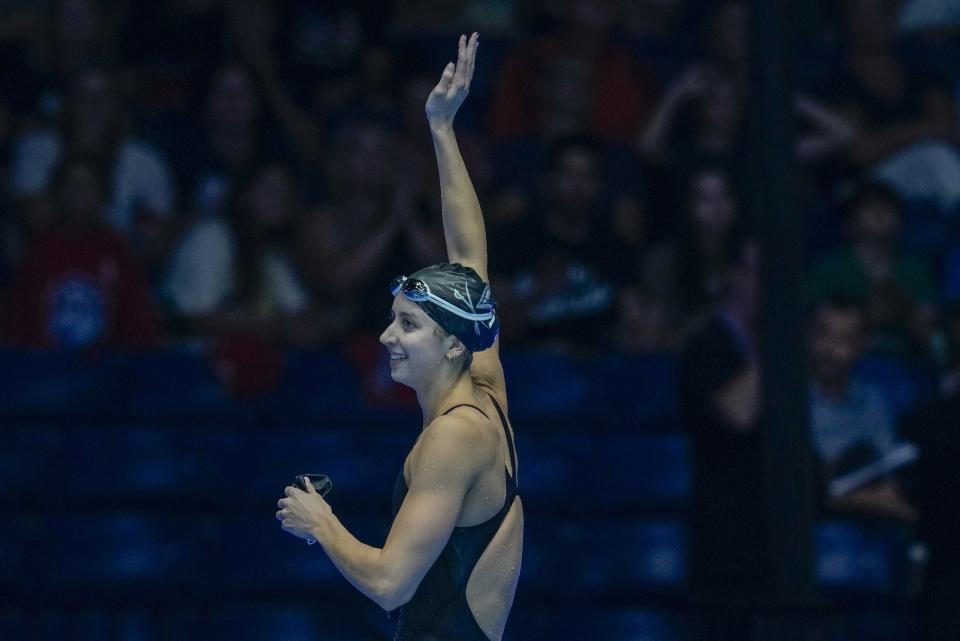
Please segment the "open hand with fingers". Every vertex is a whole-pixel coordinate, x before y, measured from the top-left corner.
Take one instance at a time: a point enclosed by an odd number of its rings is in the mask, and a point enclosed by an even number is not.
[[[468,94],[474,72],[476,55],[479,39],[479,34],[475,32],[468,38],[461,34],[458,45],[458,56],[456,64],[450,61],[444,69],[440,80],[429,95],[425,107],[427,118],[431,127],[442,127],[452,125],[454,117]]]

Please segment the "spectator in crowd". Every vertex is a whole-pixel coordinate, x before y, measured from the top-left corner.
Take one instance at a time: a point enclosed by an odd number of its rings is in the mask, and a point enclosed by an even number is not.
[[[674,33],[675,25],[679,24],[678,18],[687,3],[683,0],[635,0],[631,2],[623,2],[621,24],[628,37],[642,40],[658,42],[668,47],[672,46],[676,39]]]
[[[519,27],[519,15],[522,4],[512,0],[490,2],[486,0],[451,0],[441,3],[430,0],[400,0],[397,4],[397,13],[393,23],[394,30],[401,34],[412,34],[431,36],[459,33],[469,29],[474,29],[486,35],[502,36],[515,35]]]
[[[612,340],[608,348],[620,353],[631,354],[666,352],[675,351],[677,337],[667,304],[639,287],[625,287],[619,291],[618,298],[617,315],[614,327]]]
[[[306,279],[315,290],[324,292],[324,300],[338,302],[351,308],[354,314],[353,326],[373,331],[382,324],[381,302],[384,282],[389,282],[409,264],[430,264],[441,259],[443,247],[431,209],[425,209],[417,200],[415,179],[411,173],[413,164],[398,156],[393,132],[380,122],[362,119],[343,129],[334,144],[334,153],[327,172],[328,197],[317,205],[304,224],[301,239]]]
[[[50,187],[58,215],[53,226],[39,234],[26,253],[14,283],[10,308],[9,337],[14,344],[49,347],[86,348],[109,346],[142,347],[157,344],[159,333],[143,271],[124,241],[106,221],[105,210],[108,187],[108,175],[99,160],[84,156],[68,156],[54,173]]]
[[[956,241],[948,252],[944,261],[943,282],[943,300],[948,301],[955,301],[960,300],[960,241]]]
[[[137,68],[144,69],[162,67],[178,76],[182,80],[192,80],[192,74],[220,55],[224,44],[225,3],[220,0],[171,0],[161,3],[128,3],[123,6],[124,27],[116,32],[115,38],[125,62]]]
[[[667,241],[656,246],[646,255],[643,280],[654,295],[668,303],[681,328],[696,326],[712,313],[723,295],[727,279],[725,254],[728,243],[748,226],[740,206],[740,200],[730,174],[721,167],[713,165],[703,165],[692,172],[683,191],[686,201],[673,209],[683,212],[680,220],[673,223],[671,235]]]
[[[675,26],[682,31],[679,37],[686,40],[689,47],[700,54],[701,62],[731,76],[739,83],[745,83],[747,79],[748,48],[747,43],[747,3],[741,0],[687,0],[680,22]],[[695,25],[692,29],[688,25]]]
[[[726,0],[719,3],[688,3],[684,24],[704,24],[701,28],[692,30],[700,39],[690,45],[700,52],[700,56],[688,64],[672,78],[658,100],[647,125],[638,136],[638,148],[643,157],[655,166],[666,169],[662,179],[669,183],[670,173],[686,174],[691,166],[709,162],[723,165],[742,181],[747,168],[742,166],[746,142],[746,121],[745,94],[747,86],[746,8],[742,0]],[[680,184],[672,183],[668,188],[681,189]]]
[[[557,28],[517,48],[509,54],[498,75],[490,105],[488,129],[491,136],[498,139],[519,137],[537,131],[543,131],[565,124],[560,117],[568,117],[583,109],[586,115],[584,131],[564,131],[559,133],[591,134],[602,142],[630,144],[643,126],[649,111],[649,82],[645,73],[639,69],[627,50],[615,44],[611,36],[618,19],[619,8],[614,0],[563,0],[561,21]],[[576,83],[561,82],[566,73],[575,74]],[[570,87],[586,88],[577,95],[565,90]],[[557,122],[544,122],[547,117]]]
[[[134,137],[115,73],[106,67],[90,67],[80,70],[71,77],[67,103],[57,128],[28,129],[14,143],[8,178],[10,193],[28,210],[35,206],[34,200],[48,187],[52,174],[62,158],[72,154],[93,155],[102,158],[108,170],[106,222],[127,239],[132,249],[148,263],[160,258],[176,202],[176,192],[169,165],[150,144]]]
[[[16,255],[21,251],[25,239],[31,235],[29,231],[25,220],[15,214],[8,200],[6,192],[0,189],[0,292],[7,286],[11,270],[16,260]],[[11,112],[9,103],[0,97],[0,175],[6,175],[6,164],[9,158],[9,154],[12,132]],[[37,224],[37,228],[45,226],[50,221],[42,221]]]
[[[639,152],[648,162],[662,169],[662,180],[668,190],[674,191],[680,188],[675,182],[671,182],[671,176],[684,176],[698,164],[711,163],[720,165],[737,178],[738,182],[745,180],[745,108],[742,93],[735,76],[704,63],[695,63],[683,71],[666,89],[639,140]]]
[[[5,46],[12,43],[16,44],[28,40],[34,33],[37,25],[41,22],[49,9],[30,0],[10,0],[4,3],[2,11],[4,19],[0,31],[0,46]]]
[[[767,502],[764,487],[764,425],[761,413],[760,363],[757,348],[757,301],[759,280],[757,246],[752,240],[737,235],[725,244],[723,303],[712,316],[689,340],[681,352],[679,402],[682,427],[691,440],[694,481],[690,534],[691,589],[696,599],[708,605],[697,621],[695,639],[752,639],[748,615],[716,604],[717,599],[754,598],[772,587],[772,560],[765,515]]]
[[[85,68],[117,60],[115,32],[119,17],[114,8],[99,0],[56,0],[39,9],[37,15],[19,14],[21,29],[18,46],[7,51],[2,63],[5,93],[11,99],[14,114],[36,128],[55,122],[60,118],[68,98],[65,92],[73,75]],[[4,23],[8,23],[11,17],[4,15]]]
[[[950,89],[941,78],[915,64],[909,65],[897,48],[895,3],[885,0],[844,0],[842,10],[846,38],[842,64],[826,81],[821,91],[827,103],[850,121],[855,132],[847,149],[847,159],[857,168],[872,168],[878,177],[891,184],[906,199],[934,199],[943,209],[951,211],[960,204],[960,160],[954,148],[958,132],[957,116]]]
[[[838,299],[824,299],[815,305],[812,315],[809,336],[809,350],[812,376],[810,395],[810,430],[822,467],[822,477],[826,483],[843,473],[849,472],[886,454],[892,449],[896,441],[895,418],[881,389],[854,376],[855,367],[863,352],[867,332],[865,312],[857,303]],[[827,506],[831,510],[891,518],[907,521],[915,520],[915,510],[908,502],[896,480],[888,477],[838,498],[829,499]]]
[[[539,72],[531,79],[537,102],[537,118],[530,128],[501,138],[494,136],[491,151],[498,193],[506,197],[515,198],[523,192],[537,189],[538,168],[551,163],[550,155],[558,141],[579,136],[592,139],[603,163],[608,186],[618,191],[625,192],[645,181],[637,179],[640,173],[639,161],[633,148],[622,141],[598,136],[590,122],[592,106],[598,91],[595,72],[588,58],[575,52],[563,51],[541,58]]]
[[[945,322],[951,348],[951,360],[942,390],[942,397],[917,411],[906,421],[905,435],[920,446],[920,457],[917,465],[914,494],[919,514],[918,531],[929,552],[926,575],[919,598],[920,641],[945,641],[960,638],[960,568],[960,548],[956,543],[956,534],[960,529],[960,485],[956,481],[956,468],[960,455],[960,431],[957,426],[957,418],[960,414],[960,302],[954,301],[946,309]]]
[[[246,65],[236,61],[221,63],[213,73],[205,101],[205,117],[184,132],[184,143],[177,161],[177,167],[186,190],[186,207],[194,216],[221,212],[239,176],[251,171],[260,158],[281,156],[280,150],[266,129],[261,112],[262,97],[257,89],[254,75]]]
[[[637,186],[640,164],[631,140],[599,136],[591,123],[591,111],[598,92],[597,79],[589,59],[576,51],[559,51],[541,59],[539,71],[531,81],[537,84],[529,90],[534,91],[537,102],[537,118],[531,127],[511,135],[502,137],[493,136],[492,153],[496,182],[501,192],[529,190],[536,187],[537,168],[549,163],[552,150],[558,141],[577,136],[593,139],[602,159],[609,186],[619,191],[626,191]]]
[[[899,31],[909,33],[922,32],[932,35],[936,34],[955,35],[960,27],[960,6],[951,0],[904,0],[899,8],[897,23]]]
[[[432,75],[416,74],[407,79],[400,88],[397,111],[397,125],[392,135],[394,142],[396,156],[403,161],[394,171],[399,171],[397,187],[409,191],[415,202],[417,209],[439,221],[441,219],[439,186],[436,179],[436,163],[429,130],[423,115],[423,96],[428,95],[435,85],[435,79]],[[490,163],[486,156],[486,148],[478,135],[465,131],[457,135],[465,160],[480,194],[484,195],[490,187],[491,175]]]
[[[238,181],[228,209],[222,216],[211,216],[198,220],[186,233],[173,253],[163,292],[171,322],[177,327],[190,333],[221,335],[250,335],[273,341],[310,344],[328,338],[334,319],[334,307],[328,308],[330,319],[313,310],[311,297],[298,268],[295,233],[299,222],[301,206],[295,176],[289,166],[279,162],[264,162]]]
[[[860,132],[850,150],[850,158],[861,166],[877,161],[905,147],[924,139],[937,138],[952,140],[956,137],[956,116],[949,92],[942,81],[928,73],[907,68],[905,61],[896,48],[896,17],[894,3],[884,0],[846,0],[842,4],[842,17],[846,31],[846,48],[841,66],[827,81],[824,90],[829,92],[830,102],[856,123]]]
[[[621,279],[631,280],[630,268],[621,261],[623,254],[612,229],[611,199],[604,186],[604,175],[597,144],[589,138],[576,137],[559,141],[554,148],[550,164],[541,181],[541,191],[529,201],[536,203],[529,220],[536,223],[535,229],[519,223],[516,236],[502,249],[505,255],[524,256],[524,263],[515,274],[507,291],[500,290],[501,300],[509,299],[516,308],[513,322],[520,327],[505,327],[505,331],[516,331],[521,339],[564,350],[595,349],[610,330],[615,311],[617,282]]]
[[[285,137],[289,147],[303,163],[314,164],[320,161],[320,127],[295,100],[282,79],[283,70],[276,54],[280,19],[277,8],[273,4],[246,0],[235,0],[226,4],[226,18],[232,35],[254,75],[265,103]]]
[[[844,154],[859,133],[853,121],[808,93],[800,93],[795,96],[793,105],[801,125],[797,142],[797,156],[799,160],[810,165],[815,169],[826,160],[834,160],[837,154]],[[829,181],[835,181],[838,175],[828,167]]]
[[[901,222],[901,200],[891,189],[876,183],[866,183],[859,188],[850,200],[846,215],[846,229],[849,245],[820,258],[814,266],[811,278],[811,296],[814,301],[827,297],[841,297],[860,301],[866,306],[868,325],[872,333],[868,346],[870,350],[908,358],[929,355],[936,325],[936,294],[929,266],[921,257],[904,253],[898,247]]]

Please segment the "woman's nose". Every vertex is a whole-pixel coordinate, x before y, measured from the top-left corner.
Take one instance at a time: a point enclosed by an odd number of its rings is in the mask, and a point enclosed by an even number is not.
[[[393,336],[390,330],[390,326],[388,326],[382,333],[379,338],[380,343],[385,346],[388,346],[393,340]]]

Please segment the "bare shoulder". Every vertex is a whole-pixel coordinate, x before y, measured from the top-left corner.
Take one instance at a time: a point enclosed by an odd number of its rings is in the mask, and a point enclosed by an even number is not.
[[[480,445],[486,437],[487,432],[482,423],[486,421],[481,413],[463,411],[439,416],[430,423],[424,433],[423,438],[424,444],[430,443],[433,447],[468,446]]]
[[[411,471],[414,478],[418,474],[429,476],[438,473],[445,475],[476,475],[488,464],[488,460],[496,451],[496,435],[484,424],[486,420],[479,413],[475,416],[465,413],[451,414],[438,417],[428,425],[421,437]]]

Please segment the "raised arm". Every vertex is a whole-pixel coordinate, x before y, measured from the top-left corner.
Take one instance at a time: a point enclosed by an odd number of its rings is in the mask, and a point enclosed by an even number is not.
[[[447,63],[440,80],[428,97],[425,108],[434,144],[438,164],[441,193],[442,214],[445,242],[449,261],[473,268],[484,281],[489,282],[485,225],[478,199],[459,150],[453,130],[453,119],[468,94],[474,71],[479,33],[473,33],[468,40],[465,35],[460,37],[457,63]],[[476,383],[484,385],[497,393],[502,404],[507,405],[504,374],[499,358],[499,338],[491,349],[475,353],[471,367],[471,375]]]
[[[457,63],[450,62],[444,69],[440,80],[428,97],[425,108],[437,158],[441,191],[442,214],[445,240],[449,260],[475,269],[484,281],[488,280],[486,236],[480,204],[459,150],[453,130],[453,119],[468,94],[474,70],[479,34],[473,33],[468,40],[465,35],[460,37]]]

